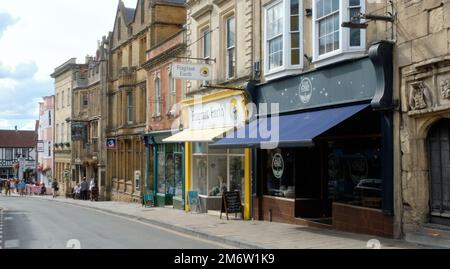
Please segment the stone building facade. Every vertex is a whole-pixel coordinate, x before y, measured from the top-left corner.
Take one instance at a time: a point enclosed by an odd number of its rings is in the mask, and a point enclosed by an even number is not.
[[[75,73],[80,71],[82,65],[77,64],[75,58],[73,58],[55,69],[54,73],[50,75],[55,81],[55,100],[54,147],[54,179],[58,182],[60,189],[60,193],[63,194],[70,192],[72,152],[71,137],[71,130],[72,102],[73,78],[75,77]]]
[[[108,110],[110,115],[106,132],[106,138],[115,140],[117,146],[113,149],[108,150],[107,173],[107,182],[111,182],[111,200],[140,201],[142,191],[145,187],[142,183],[146,170],[144,144],[144,135],[146,124],[147,106],[146,102],[147,88],[147,73],[142,65],[146,60],[146,52],[153,46],[176,33],[181,28],[180,21],[184,21],[184,13],[179,11],[183,1],[171,0],[160,1],[138,0],[136,8],[126,8],[123,2],[119,2],[114,28],[111,37],[111,49],[109,69]]]
[[[396,70],[397,76],[395,85],[399,90],[396,97],[400,103],[397,121],[398,130],[397,139],[398,144],[397,155],[399,166],[396,172],[399,179],[397,201],[404,235],[420,232],[422,228],[432,224],[450,225],[450,169],[449,161],[450,75],[450,1],[446,0],[414,1],[397,1],[398,23],[396,32],[397,48]]]
[[[73,86],[72,127],[80,133],[72,136],[72,175],[71,188],[81,181],[85,176],[87,180],[94,179],[99,189],[100,199],[104,199],[108,197],[106,190],[106,149],[105,138],[103,130],[106,124],[108,115],[107,114],[106,100],[108,60],[108,39],[104,37],[99,46],[95,56],[91,57],[86,57],[86,61],[83,69],[75,73]]]

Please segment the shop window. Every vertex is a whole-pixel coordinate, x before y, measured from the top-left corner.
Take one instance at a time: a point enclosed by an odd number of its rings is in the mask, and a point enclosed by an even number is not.
[[[382,187],[380,142],[377,140],[373,141],[366,141],[347,143],[329,142],[328,169],[328,198],[334,201],[353,205],[380,209],[382,206],[381,202],[382,200]]]
[[[241,192],[243,196],[244,168],[244,151],[242,150],[209,149],[207,143],[193,143],[193,185],[192,190],[197,191],[202,195],[209,196],[221,196],[224,191],[232,191],[236,190]]]
[[[227,157],[222,155],[209,155],[208,158],[208,196],[220,196],[223,192],[227,191]]]
[[[313,51],[314,49],[314,62],[316,66],[320,66],[353,57],[360,56],[365,49],[365,30],[361,29],[356,29],[342,28],[341,23],[348,21],[360,22],[358,15],[364,11],[365,7],[365,1],[357,0],[314,0],[313,16],[314,20],[313,26],[314,42]]]
[[[271,196],[281,197],[285,198],[294,199],[295,197],[294,173],[295,165],[295,149],[275,149],[277,150],[268,151],[267,166],[266,164],[267,172],[267,177],[265,194]]]

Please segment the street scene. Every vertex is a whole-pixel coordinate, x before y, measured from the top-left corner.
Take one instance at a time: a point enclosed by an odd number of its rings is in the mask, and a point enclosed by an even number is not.
[[[19,0],[0,2],[0,249],[191,249],[195,250],[328,249],[450,249],[450,0],[430,1],[350,0],[72,0]]]

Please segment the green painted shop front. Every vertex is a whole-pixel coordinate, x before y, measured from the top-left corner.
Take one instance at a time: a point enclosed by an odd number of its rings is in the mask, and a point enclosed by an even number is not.
[[[185,210],[184,175],[184,144],[178,143],[163,143],[162,140],[170,136],[171,132],[165,132],[163,133],[151,133],[147,135],[148,147],[147,161],[148,169],[148,181],[152,178],[152,187],[151,191],[154,197],[154,205],[161,207],[166,207],[171,206],[176,209]]]

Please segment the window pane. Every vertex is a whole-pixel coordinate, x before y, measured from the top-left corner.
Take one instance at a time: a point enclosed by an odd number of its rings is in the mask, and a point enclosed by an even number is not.
[[[217,154],[226,155],[227,153],[227,149],[223,149],[209,148],[209,149],[208,153],[211,154]]]
[[[299,65],[300,63],[300,50],[298,49],[292,49],[291,52],[291,65]]]
[[[299,16],[291,16],[291,31],[299,31]]]
[[[227,47],[233,47],[235,44],[235,21],[234,17],[231,17],[227,19]]]
[[[299,0],[291,0],[290,6],[291,14],[291,15],[295,15],[299,14]]]
[[[193,146],[193,153],[196,154],[202,154],[207,153],[207,144],[205,143],[194,143]]]
[[[324,0],[324,13],[325,15],[331,13],[332,11],[332,1],[330,0]]]
[[[166,152],[166,173],[165,177],[166,185],[165,193],[170,195],[175,196],[175,182],[174,159],[174,155],[175,154]]]
[[[164,148],[165,147],[161,146],[157,149],[159,149],[158,156],[158,193],[165,194],[166,190],[165,173],[166,162],[165,164],[166,159],[165,156]]]
[[[361,46],[361,30],[357,29],[351,29],[350,32],[350,46]]]
[[[293,49],[300,48],[300,34],[298,33],[292,33],[291,36],[291,48]]]
[[[230,178],[230,182],[229,191],[239,191],[241,195],[242,197],[243,196],[244,171],[243,166],[244,168],[244,157],[236,157],[232,156],[234,157],[230,157],[229,172]]]
[[[271,69],[282,66],[283,64],[283,59],[282,61],[283,55],[283,41],[282,37],[279,37],[269,42],[269,69]]]
[[[227,56],[227,78],[231,78],[234,77],[235,58],[235,50],[234,48],[232,49],[228,49]]]
[[[203,32],[204,37],[203,44],[203,57],[205,58],[210,57],[210,42],[211,42],[210,38],[210,34],[209,29]]]
[[[220,196],[223,192],[228,190],[227,181],[227,159],[226,155],[224,156],[209,156],[208,173],[208,196]]]
[[[323,1],[325,0],[318,0],[316,6],[317,14],[317,18],[318,18],[322,17],[324,13],[323,12]]]
[[[340,45],[339,35],[340,31],[339,18],[339,12],[330,16],[324,17],[318,21],[319,35],[319,56],[333,51],[339,49]]]
[[[349,6],[359,6],[360,4],[360,0],[350,0],[349,2]]]
[[[326,42],[326,51],[329,52],[333,51],[334,37],[331,33],[330,35],[327,35]]]
[[[182,154],[174,154],[174,158],[175,186],[175,197],[177,197],[181,199],[183,198],[183,161]]]
[[[276,36],[282,34],[284,22],[283,24],[283,14],[282,3],[281,3],[274,6],[267,11],[267,39],[271,39]]]
[[[326,39],[325,37],[321,38],[319,40],[319,54],[321,55],[326,53],[325,47]]]
[[[334,37],[334,50],[336,50],[340,49],[339,36],[339,32],[335,32]]]
[[[332,11],[335,11],[339,10],[339,0],[332,0]]]

